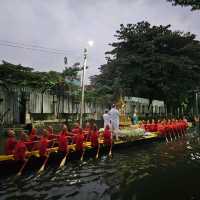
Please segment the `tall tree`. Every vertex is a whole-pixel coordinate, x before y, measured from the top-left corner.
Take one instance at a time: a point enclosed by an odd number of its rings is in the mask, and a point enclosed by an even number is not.
[[[200,1],[198,0],[166,0],[173,3],[173,5],[189,6],[193,7],[192,8],[192,10],[199,10],[200,8]]]
[[[168,105],[178,106],[188,97],[186,92],[192,88],[196,88],[200,81],[200,42],[195,39],[195,35],[178,31],[171,31],[169,26],[152,26],[147,22],[141,22],[136,24],[120,25],[120,29],[116,31],[116,37],[118,41],[111,44],[113,50],[107,53],[107,64],[100,66],[100,74],[91,78],[92,82],[99,90],[103,87],[107,87],[107,95],[112,93],[116,100],[118,94],[145,97],[144,98],[165,100]]]

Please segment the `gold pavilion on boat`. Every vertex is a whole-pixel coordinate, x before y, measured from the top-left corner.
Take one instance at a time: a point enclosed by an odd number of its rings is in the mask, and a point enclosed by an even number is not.
[[[130,117],[126,116],[126,104],[123,100],[122,95],[116,104],[116,106],[120,113],[120,120],[119,125],[122,127],[130,127],[132,124]]]

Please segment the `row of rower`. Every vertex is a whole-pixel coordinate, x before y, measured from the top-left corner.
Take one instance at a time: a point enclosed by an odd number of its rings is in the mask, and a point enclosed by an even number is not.
[[[144,129],[145,129],[146,132],[159,132],[160,134],[160,136],[165,136],[165,137],[169,135],[170,134],[175,134],[173,135],[179,134],[183,134],[185,133],[188,126],[188,124],[186,120],[177,120],[173,119],[171,120],[164,120],[160,121],[159,119],[156,123],[153,119],[150,124],[150,121],[144,122],[146,121],[144,121],[140,123],[140,127]]]
[[[58,133],[54,134],[52,127],[50,125],[47,129],[43,129],[41,136],[37,135],[35,127],[33,128],[28,135],[23,131],[20,132],[20,137],[18,141],[16,140],[14,132],[11,128],[8,131],[8,136],[5,147],[5,151],[7,155],[14,154],[14,158],[17,160],[24,160],[26,156],[26,152],[29,151],[38,150],[41,157],[42,156],[47,156],[48,152],[51,147],[58,146],[58,151],[64,153],[69,151],[68,144],[75,144],[75,150],[82,152],[85,147],[85,142],[90,141],[93,148],[97,148],[100,144],[99,135],[100,135],[96,125],[95,124],[91,127],[89,123],[87,123],[84,129],[81,129],[78,123],[75,123],[74,128],[69,133],[67,126],[65,125],[62,126],[62,130]],[[112,134],[110,130],[109,126],[107,126],[102,134],[102,138],[104,142],[104,145],[110,146],[112,143]]]

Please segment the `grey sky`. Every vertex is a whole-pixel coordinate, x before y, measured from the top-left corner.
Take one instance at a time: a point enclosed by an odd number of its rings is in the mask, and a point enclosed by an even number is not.
[[[165,0],[0,0],[0,44],[2,40],[42,46],[53,48],[66,50],[69,64],[76,62],[82,62],[83,58],[82,54],[88,40],[94,40],[94,45],[89,51],[88,65],[89,65],[88,75],[92,75],[98,73],[98,67],[105,62],[104,53],[111,48],[107,45],[115,40],[114,33],[119,28],[119,24],[136,23],[145,19],[154,25],[162,24],[164,25],[171,24],[174,30],[189,31],[197,35],[200,40],[200,11],[191,12],[189,8],[173,7]],[[64,55],[58,55],[8,47],[0,46],[0,58],[13,63],[32,67],[41,71],[54,70],[61,71],[64,66],[63,59]]]

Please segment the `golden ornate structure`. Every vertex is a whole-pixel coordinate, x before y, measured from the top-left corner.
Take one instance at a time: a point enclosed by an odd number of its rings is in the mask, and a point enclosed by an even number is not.
[[[120,126],[130,126],[132,125],[130,117],[126,116],[126,104],[123,99],[121,95],[117,103],[116,102],[116,106],[120,113]]]

